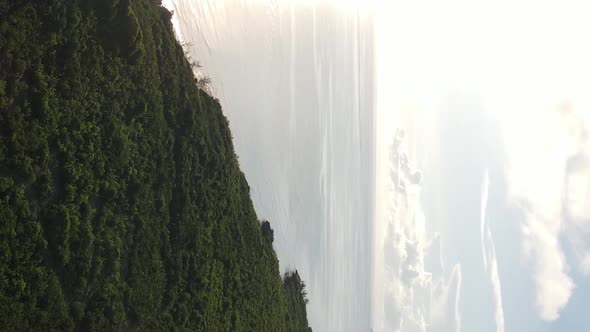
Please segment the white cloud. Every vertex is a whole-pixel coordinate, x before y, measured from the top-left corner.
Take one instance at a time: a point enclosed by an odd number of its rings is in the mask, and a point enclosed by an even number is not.
[[[504,332],[504,313],[502,301],[502,297],[501,282],[499,277],[497,260],[494,241],[486,218],[487,210],[487,205],[489,193],[489,183],[490,183],[488,170],[486,169],[482,183],[481,213],[480,217],[481,225],[481,242],[482,246],[484,267],[489,276],[493,294],[494,304],[494,316],[496,324],[496,332]]]
[[[444,265],[442,257],[441,238],[440,234],[436,233],[426,247],[426,252],[424,257],[425,261],[425,269],[431,273],[434,280],[442,278],[443,269]]]
[[[585,104],[573,98],[561,100],[555,96],[546,96],[541,101],[530,96],[523,98],[520,110],[512,109],[514,113],[505,115],[503,128],[508,159],[506,171],[509,187],[509,194],[511,201],[521,208],[525,215],[521,227],[522,249],[523,254],[533,269],[533,280],[536,292],[535,304],[540,318],[547,321],[558,319],[561,311],[567,304],[575,287],[574,283],[568,273],[569,267],[560,242],[561,234],[574,234],[570,239],[575,249],[583,253],[586,243],[575,240],[576,234],[590,230],[588,223],[590,215],[585,207],[590,200],[590,191],[586,189],[590,182],[581,185],[572,183],[572,172],[568,170],[568,162],[575,156],[584,156],[588,150],[588,143],[584,133],[588,128],[589,119],[577,110]],[[582,254],[570,263],[583,270],[585,268]],[[576,179],[589,175],[586,166],[577,168]],[[528,108],[524,107],[527,101],[535,104]],[[566,218],[564,213],[569,214],[572,218]]]
[[[455,323],[455,332],[461,332],[461,323],[460,306],[461,290],[462,278],[461,267],[457,264],[452,272],[455,277],[450,280],[456,280],[455,286],[454,303],[454,310],[453,315]]]
[[[558,233],[548,225],[552,225],[556,223],[544,221],[533,215],[528,215],[526,223],[522,228],[523,246],[523,251],[526,257],[533,261],[534,279],[536,291],[536,304],[540,318],[544,320],[551,321],[559,318],[559,312],[567,303],[574,288],[574,284],[568,273],[568,269],[566,261],[558,240]]]
[[[402,331],[406,332],[434,330],[455,331],[460,328],[459,304],[461,281],[461,269],[458,264],[453,268],[448,277],[443,276],[444,267],[441,256],[440,237],[435,234],[427,234],[426,221],[420,202],[420,187],[406,182],[405,191],[396,187],[397,167],[389,160],[381,181],[383,201],[387,202],[382,219],[377,222],[383,226],[377,235],[376,278],[379,282],[375,287],[375,316],[373,330],[378,331]],[[425,265],[425,261],[435,269],[435,277]]]
[[[448,280],[441,280],[434,285],[433,288],[432,307],[430,319],[431,326],[436,330],[447,331],[454,331],[459,332],[461,328],[460,300],[461,298],[462,271],[460,264],[455,264],[452,269]]]
[[[567,172],[564,185],[564,206],[567,214],[576,225],[582,228],[586,232],[590,231],[590,223],[588,222],[590,218],[590,158],[583,153],[579,153],[574,156],[570,157],[567,162]]]

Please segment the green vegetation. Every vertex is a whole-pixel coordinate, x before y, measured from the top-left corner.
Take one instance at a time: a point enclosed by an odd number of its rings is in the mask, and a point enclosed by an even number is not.
[[[308,326],[306,310],[306,306],[308,302],[307,295],[305,288],[305,284],[301,279],[297,271],[293,272],[287,272],[284,277],[283,282],[286,298],[286,304],[287,312],[286,318],[288,331],[307,331],[311,332],[312,328]]]
[[[153,331],[176,330],[216,331],[294,331],[307,326],[302,288],[288,276],[283,285],[268,229],[263,237],[250,197],[248,184],[239,168],[227,122],[217,101],[196,87],[191,68],[173,34],[169,12],[156,0],[73,0],[37,1],[0,0],[0,329],[13,331],[32,330],[128,330]]]

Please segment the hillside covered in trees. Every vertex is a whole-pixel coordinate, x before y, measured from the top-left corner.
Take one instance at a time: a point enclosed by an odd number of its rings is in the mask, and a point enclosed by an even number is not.
[[[286,313],[287,327],[287,331],[313,331],[308,325],[306,311],[306,306],[308,302],[307,295],[305,288],[305,284],[301,279],[297,271],[286,273],[283,280],[283,285],[285,290],[287,311]]]
[[[170,21],[172,15],[156,0],[76,0],[34,1],[0,0],[0,327],[4,330],[97,330],[154,331],[177,330],[214,331],[285,331],[308,330],[303,285],[298,275],[288,275],[283,283],[269,230],[260,226],[250,198],[248,184],[238,165],[228,124],[218,102],[197,88],[190,65],[176,41]]]

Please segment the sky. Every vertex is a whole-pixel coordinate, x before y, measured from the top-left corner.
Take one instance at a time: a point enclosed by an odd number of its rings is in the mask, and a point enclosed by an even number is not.
[[[590,273],[590,107],[590,48],[585,32],[590,30],[590,8],[582,1],[426,1],[353,1],[290,0],[210,1],[168,0],[163,3],[176,12],[173,18],[178,37],[185,43],[191,57],[203,65],[198,75],[208,75],[228,117],[240,163],[251,186],[253,201],[260,218],[269,218],[277,236],[275,244],[282,270],[297,268],[309,287],[309,320],[316,331],[570,331],[590,331],[590,319],[584,312],[590,302],[588,277]],[[392,142],[398,128],[406,133],[398,151],[407,154],[411,170],[421,170],[422,182],[398,191],[400,168]]]
[[[590,218],[590,170],[587,163],[589,116],[588,89],[589,51],[584,34],[590,27],[584,17],[589,9],[583,2],[481,1],[418,1],[377,4],[376,27],[378,143],[376,232],[383,239],[375,244],[376,256],[388,256],[393,249],[398,261],[383,260],[384,271],[376,274],[373,320],[378,331],[586,331],[590,326],[590,320],[583,313],[590,300],[587,296],[588,229]],[[393,190],[391,175],[397,169],[390,156],[393,134],[398,127],[406,130],[405,148],[416,168],[423,170],[424,179],[413,207],[400,208],[400,195]],[[410,279],[404,277],[406,270],[416,271]],[[381,289],[392,289],[385,296]],[[421,295],[425,288],[429,296]]]

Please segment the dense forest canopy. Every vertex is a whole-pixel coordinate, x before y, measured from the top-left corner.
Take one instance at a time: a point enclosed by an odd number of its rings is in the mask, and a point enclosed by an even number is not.
[[[170,21],[171,13],[155,0],[76,0],[34,1],[0,0],[0,327],[4,330],[85,330],[308,331],[304,286],[297,273],[281,278],[270,225],[259,223],[249,195],[249,187],[237,161],[228,124],[217,101],[196,87],[191,68],[175,38]]]
[[[297,271],[292,272],[287,272],[284,277],[283,281],[286,297],[286,303],[287,331],[312,331],[311,327],[308,326],[306,311],[306,306],[308,302],[307,295],[305,288],[305,284],[301,279]]]

